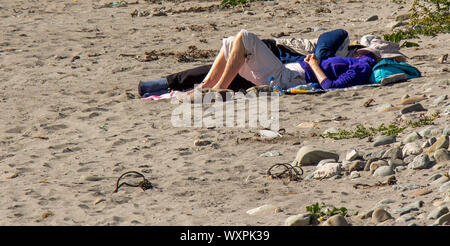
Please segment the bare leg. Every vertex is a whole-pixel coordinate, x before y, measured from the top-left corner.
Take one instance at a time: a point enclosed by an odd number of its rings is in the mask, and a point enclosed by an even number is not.
[[[227,62],[224,55],[224,51],[225,47],[222,47],[211,68],[209,72],[203,81],[203,88],[211,88],[218,82],[222,75],[225,68]]]
[[[238,73],[245,61],[245,49],[244,45],[242,41],[242,31],[236,37],[233,43],[233,47],[230,54],[229,58],[226,62],[226,65],[223,72],[221,77],[217,83],[211,88],[218,89],[227,89],[231,83]]]

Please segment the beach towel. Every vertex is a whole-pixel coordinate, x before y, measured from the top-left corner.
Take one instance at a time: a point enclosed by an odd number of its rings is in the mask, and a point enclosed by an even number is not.
[[[181,92],[179,91],[175,91],[173,90],[168,93],[167,93],[160,95],[154,95],[147,97],[141,98],[144,100],[157,101],[163,99],[168,99],[176,97],[177,94]]]

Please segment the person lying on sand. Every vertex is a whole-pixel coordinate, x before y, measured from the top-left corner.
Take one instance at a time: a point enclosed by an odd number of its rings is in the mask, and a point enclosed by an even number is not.
[[[261,40],[273,54],[276,57],[284,64],[304,60],[308,54],[315,53],[319,59],[324,59],[333,56],[352,56],[356,48],[362,48],[358,44],[349,48],[349,40],[347,31],[341,29],[337,29],[323,33],[316,39],[293,38],[285,39],[263,39]],[[192,89],[195,85],[203,81],[211,69],[212,65],[205,65],[172,74],[166,77],[139,83],[138,88],[140,96],[145,97],[152,95],[158,95],[169,92],[169,88],[173,90],[183,91]],[[255,85],[238,74],[237,74],[228,88],[234,91],[245,90]]]
[[[369,83],[369,78],[372,72],[372,67],[379,61],[384,58],[400,58],[404,59],[406,56],[399,52],[399,48],[398,44],[377,39],[372,41],[369,47],[360,49],[356,53],[356,57],[331,57],[321,60],[314,54],[308,55],[304,60],[283,64],[256,35],[246,30],[241,30],[235,37],[231,37],[224,39],[222,47],[211,69],[206,77],[200,85],[200,88],[227,89],[237,74],[256,85],[269,85],[268,79],[273,76],[275,85],[284,90],[299,85],[318,82],[323,89],[338,88],[342,88]],[[188,93],[192,93],[191,89]]]

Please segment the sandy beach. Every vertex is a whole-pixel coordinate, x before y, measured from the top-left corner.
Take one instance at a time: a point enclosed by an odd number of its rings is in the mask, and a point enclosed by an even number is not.
[[[289,37],[316,38],[323,32],[339,28],[347,30],[352,41],[366,34],[382,35],[392,32],[391,26],[397,16],[407,13],[409,4],[398,4],[388,0],[363,1],[359,0],[328,1],[290,0],[252,2],[249,7],[219,8],[220,1],[186,1],[156,3],[140,0],[112,6],[113,1],[99,0],[88,1],[76,0],[0,1],[0,184],[0,225],[66,226],[70,225],[221,226],[282,226],[290,216],[307,213],[306,207],[317,202],[348,209],[347,223],[356,226],[379,225],[430,225],[449,212],[444,207],[450,208],[448,136],[450,132],[450,68],[448,62],[441,63],[438,59],[449,52],[450,33],[409,40],[418,43],[418,47],[400,49],[408,58],[407,62],[420,70],[423,77],[392,85],[335,91],[321,94],[286,95],[279,98],[279,122],[282,136],[268,141],[260,141],[256,134],[264,128],[174,127],[171,122],[172,111],[177,107],[170,100],[150,101],[139,98],[137,83],[213,62],[215,56],[181,59],[193,47],[210,55],[219,52],[222,38],[234,35],[242,29],[250,30],[262,38]],[[338,154],[341,172],[331,178],[305,179],[317,169],[316,165],[303,166],[302,181],[292,181],[269,178],[266,171],[275,163],[293,163],[299,149],[305,146],[312,146]],[[424,147],[424,143],[433,138],[441,142],[441,157],[429,152],[430,163],[424,168],[412,168],[413,159],[422,153],[411,153],[400,157],[403,163],[393,166],[384,158],[386,166],[392,167],[392,175],[374,176],[373,170],[358,170],[356,175],[348,170],[352,162],[346,159],[350,150],[357,150],[363,165],[367,165],[367,154],[398,147],[404,153],[407,142],[416,144],[424,154],[432,144]],[[358,126],[377,127],[381,124],[419,119],[425,116],[436,116],[432,125],[407,128],[397,136],[395,142],[374,147],[377,137],[336,140],[319,136],[326,130],[332,128],[352,130]],[[118,176],[128,171],[139,171],[156,187],[148,190],[123,186],[117,193],[113,193]],[[403,113],[401,101],[407,94],[411,98],[424,97],[419,102],[427,111]],[[371,215],[375,208],[383,208],[392,218],[377,220]],[[378,185],[395,176],[397,184],[355,188],[355,184]],[[251,215],[248,211],[265,205],[275,209]],[[313,127],[297,127],[302,123],[313,122]],[[382,110],[385,104],[390,104],[393,110]],[[375,14],[378,18],[372,21],[366,20]],[[415,132],[421,137],[407,138]],[[363,105],[371,99],[370,105]]]

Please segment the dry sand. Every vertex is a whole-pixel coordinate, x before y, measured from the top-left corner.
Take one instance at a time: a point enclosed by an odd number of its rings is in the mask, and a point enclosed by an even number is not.
[[[387,27],[397,15],[407,12],[407,8],[388,0],[362,1],[357,0],[333,1],[281,1],[252,3],[251,7],[221,10],[216,7],[219,1],[184,1],[177,3],[152,4],[144,1],[124,7],[101,7],[111,1],[51,1],[1,1],[0,8],[0,151],[0,225],[283,225],[288,216],[306,212],[305,207],[317,201],[348,209],[350,214],[367,212],[379,201],[388,198],[394,200],[389,211],[419,200],[425,201],[423,208],[410,214],[417,225],[428,225],[434,221],[425,219],[436,201],[443,201],[445,197],[427,180],[432,174],[448,172],[448,167],[441,169],[405,170],[395,175],[399,185],[416,185],[433,191],[420,197],[411,197],[412,190],[402,192],[389,187],[366,189],[353,189],[355,183],[373,184],[386,179],[371,176],[369,172],[362,172],[359,179],[351,180],[347,175],[335,180],[311,180],[296,182],[285,182],[265,177],[267,169],[275,163],[291,163],[301,146],[312,145],[336,152],[343,158],[349,150],[356,149],[362,152],[382,149],[390,146],[373,147],[367,139],[333,140],[316,136],[329,127],[351,129],[358,125],[377,126],[399,117],[399,110],[382,113],[375,111],[375,106],[387,103],[398,105],[403,95],[425,95],[429,98],[421,102],[430,114],[444,109],[446,104],[433,107],[432,102],[439,96],[450,94],[449,66],[438,62],[440,56],[449,51],[450,34],[419,38],[420,48],[403,48],[402,52],[409,56],[408,62],[420,69],[424,77],[392,86],[326,93],[322,95],[304,95],[286,96],[280,99],[280,126],[290,138],[267,142],[237,140],[253,137],[260,128],[175,128],[170,123],[171,112],[176,107],[168,101],[147,101],[137,98],[138,81],[156,78],[214,61],[212,57],[191,62],[179,62],[173,53],[186,51],[192,44],[203,50],[219,50],[222,38],[233,35],[244,27],[264,38],[270,38],[283,32],[290,37],[316,38],[323,30],[316,32],[310,30],[320,26],[326,29],[345,28],[353,40],[365,34],[381,35],[390,31]],[[139,188],[125,187],[112,194],[118,175],[131,170],[142,172],[158,189],[143,191]],[[270,203],[282,209],[278,213],[261,216],[250,216],[245,211]],[[331,119],[337,115],[349,118],[343,121],[325,121],[318,123],[318,129],[296,129],[298,123]],[[371,220],[351,216],[347,220],[354,225],[373,225]],[[159,59],[145,62],[145,52],[160,51]],[[434,122],[441,128],[448,127],[449,117],[443,115]],[[259,155],[271,150],[279,151],[281,156],[264,158]],[[214,144],[198,147],[193,143],[198,139],[210,140]],[[315,166],[304,167],[305,176],[314,171]],[[98,181],[83,180],[88,176],[105,177]],[[363,107],[364,102],[374,98],[373,107]],[[378,14],[379,20],[366,22],[367,17]],[[131,17],[136,9],[144,16]],[[415,130],[409,129],[397,139]]]

